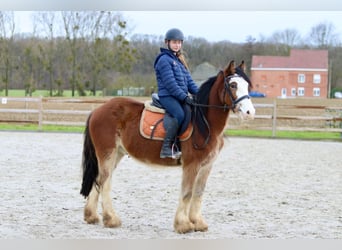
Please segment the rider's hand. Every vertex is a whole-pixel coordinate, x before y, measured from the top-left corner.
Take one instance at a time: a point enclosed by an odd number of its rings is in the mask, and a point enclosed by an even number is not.
[[[194,100],[188,96],[185,98],[185,103],[192,106],[195,104]]]

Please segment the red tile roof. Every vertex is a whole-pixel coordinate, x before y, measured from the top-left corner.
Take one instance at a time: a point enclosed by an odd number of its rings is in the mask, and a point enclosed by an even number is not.
[[[266,68],[282,68],[287,69],[285,68],[298,69],[328,69],[328,50],[306,50],[292,49],[290,55],[291,56],[252,56],[252,70],[259,68],[259,69]]]

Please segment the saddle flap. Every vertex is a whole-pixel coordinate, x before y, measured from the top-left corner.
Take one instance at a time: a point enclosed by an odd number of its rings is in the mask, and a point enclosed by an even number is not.
[[[140,122],[140,133],[144,138],[156,140],[164,140],[166,133],[165,129],[163,125],[163,121],[165,114],[165,110],[164,113],[156,112],[149,109],[145,108],[142,113],[141,119]],[[179,137],[180,141],[184,141],[190,138],[191,134],[192,134],[193,128],[192,124],[190,123],[184,133],[182,133]]]

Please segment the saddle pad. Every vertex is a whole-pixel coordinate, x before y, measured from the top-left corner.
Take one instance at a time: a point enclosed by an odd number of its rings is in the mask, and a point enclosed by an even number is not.
[[[160,113],[164,114],[165,113],[165,109],[162,109],[158,107],[154,106],[153,106],[151,101],[145,101],[144,105],[145,109],[153,112]]]
[[[163,123],[164,113],[154,112],[145,108],[142,113],[141,119],[140,122],[140,134],[145,138],[155,140],[164,140],[164,138],[166,134],[166,132],[164,128]],[[192,134],[193,128],[191,122],[186,130],[179,138],[180,141],[184,141],[190,138],[191,134]]]

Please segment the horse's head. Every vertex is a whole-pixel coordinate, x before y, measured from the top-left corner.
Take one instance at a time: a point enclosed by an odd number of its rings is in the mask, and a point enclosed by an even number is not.
[[[245,66],[243,60],[237,68],[232,60],[228,65],[224,71],[224,89],[225,87],[224,96],[224,102],[228,105],[233,107],[233,112],[239,112],[243,119],[254,119],[255,109],[253,105],[249,95],[249,91],[251,87],[251,82],[247,75],[245,74],[244,69]]]

